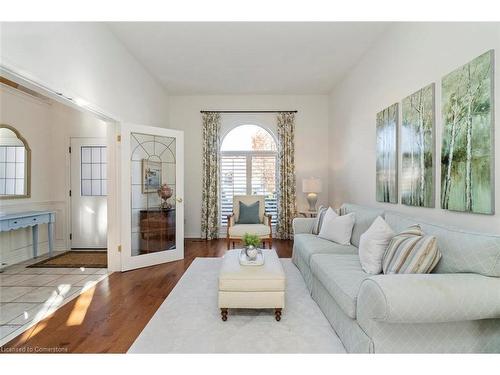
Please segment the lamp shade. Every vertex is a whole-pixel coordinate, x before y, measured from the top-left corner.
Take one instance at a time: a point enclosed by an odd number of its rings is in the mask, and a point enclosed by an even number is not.
[[[303,179],[302,184],[302,189],[304,193],[317,193],[322,192],[322,184],[320,179],[318,178],[310,177],[312,178]]]

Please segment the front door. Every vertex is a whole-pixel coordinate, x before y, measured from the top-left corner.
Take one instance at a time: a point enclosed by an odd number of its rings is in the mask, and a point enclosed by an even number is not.
[[[121,124],[121,159],[122,163],[121,178],[122,203],[121,207],[122,215],[122,271],[183,259],[184,255],[184,248],[183,157],[183,132],[155,127]]]
[[[71,138],[71,168],[70,172],[71,188],[71,230],[70,240],[72,249],[105,249],[107,245],[107,157],[106,138]]]

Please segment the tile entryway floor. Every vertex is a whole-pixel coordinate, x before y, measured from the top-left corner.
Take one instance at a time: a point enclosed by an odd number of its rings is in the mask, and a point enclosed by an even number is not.
[[[108,273],[107,269],[89,268],[27,268],[27,266],[40,261],[44,257],[34,259],[4,268],[0,276],[0,345],[22,332],[34,323],[41,320],[61,306],[98,282],[107,277]]]

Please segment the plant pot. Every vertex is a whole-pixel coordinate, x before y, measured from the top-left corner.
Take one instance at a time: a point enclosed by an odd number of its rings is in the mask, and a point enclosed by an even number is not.
[[[257,257],[258,253],[258,249],[256,248],[252,245],[245,247],[245,253],[248,259],[251,260],[255,260]]]

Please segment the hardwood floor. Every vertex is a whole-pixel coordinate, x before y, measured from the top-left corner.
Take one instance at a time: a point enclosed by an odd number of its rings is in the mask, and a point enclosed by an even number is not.
[[[223,239],[208,241],[190,239],[185,241],[185,259],[170,263],[122,273],[116,272],[56,311],[51,315],[6,344],[3,348],[17,348],[23,353],[23,348],[38,350],[42,352],[97,353],[125,353],[196,257],[221,257],[226,250],[226,243]],[[272,245],[280,257],[292,257],[292,241],[282,240],[275,240]]]

